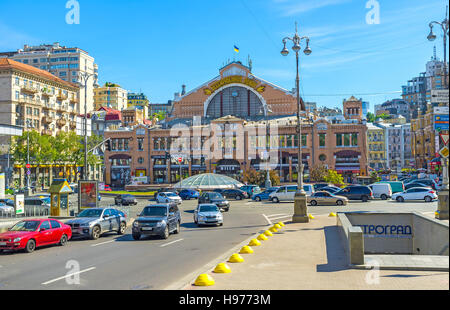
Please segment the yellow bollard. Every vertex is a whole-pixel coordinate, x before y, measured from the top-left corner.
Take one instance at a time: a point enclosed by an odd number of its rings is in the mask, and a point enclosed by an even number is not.
[[[273,236],[273,234],[268,230],[267,229],[264,233],[265,236]]]
[[[270,232],[275,233],[278,231],[275,227],[271,227],[269,230]]]
[[[227,264],[223,263],[221,263],[217,265],[213,272],[216,273],[231,273],[231,269],[230,268]]]
[[[260,243],[257,239],[252,239],[249,244],[249,246],[259,246],[261,245],[261,241]]]
[[[279,222],[278,225],[282,226],[280,227],[285,227],[285,224],[283,222]]]
[[[196,280],[194,284],[196,286],[211,286],[215,284],[215,282],[212,277],[207,274],[201,274]]]
[[[331,212],[329,215],[329,217],[336,217],[337,216],[336,213]]]
[[[228,262],[233,263],[240,263],[244,262],[244,259],[238,254],[234,254],[229,258]]]
[[[315,217],[311,214],[308,215],[309,219],[315,219]]]
[[[257,239],[262,241],[266,241],[269,239],[265,236],[267,235],[261,234],[257,237]]]
[[[279,230],[282,228],[279,224],[275,224],[274,227]]]
[[[248,246],[244,246],[240,251],[239,253],[242,254],[253,254],[254,252],[252,248]]]

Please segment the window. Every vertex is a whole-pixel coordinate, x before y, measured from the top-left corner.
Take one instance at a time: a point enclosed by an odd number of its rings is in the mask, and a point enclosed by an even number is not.
[[[319,147],[325,147],[326,143],[326,134],[319,134]]]
[[[104,212],[103,217],[109,217],[113,214],[112,213],[110,209],[106,209]]]
[[[336,146],[342,146],[343,144],[342,134],[336,134]]]
[[[40,229],[46,229],[46,230],[50,229],[50,225],[49,221],[45,221],[40,225]]]
[[[17,76],[15,79],[15,85],[18,86],[20,85],[20,80]]]
[[[353,133],[352,136],[352,146],[358,146],[358,135],[357,133]]]
[[[138,140],[138,149],[139,151],[143,151],[144,149],[144,144],[143,146],[144,140],[145,139],[141,138],[136,139]]]
[[[16,91],[15,94],[15,99],[18,100],[19,100],[20,96],[20,95],[19,91]]]
[[[53,229],[61,228],[61,227],[60,223],[54,220],[50,220],[52,228]]]
[[[144,162],[144,158],[140,157],[139,159],[138,157],[138,162],[139,164],[143,164]]]

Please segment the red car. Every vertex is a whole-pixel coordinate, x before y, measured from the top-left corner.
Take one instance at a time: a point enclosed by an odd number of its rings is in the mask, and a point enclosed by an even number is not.
[[[71,227],[57,220],[51,219],[35,219],[31,220],[24,220],[16,224],[6,232],[0,234],[0,252],[7,250],[17,251],[18,250],[24,250],[28,253],[33,252],[38,247],[55,244],[58,244],[62,246],[66,245],[72,236],[72,232]]]

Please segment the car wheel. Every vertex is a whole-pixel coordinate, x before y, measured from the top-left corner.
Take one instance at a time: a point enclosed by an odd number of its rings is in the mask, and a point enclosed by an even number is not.
[[[387,195],[383,194],[381,196],[382,201],[383,200],[387,200],[388,199]]]
[[[179,234],[180,232],[180,222],[177,221],[176,230],[174,232],[175,234]]]
[[[166,226],[163,234],[161,237],[164,239],[168,239],[170,234],[169,229],[169,228],[170,227]]]
[[[36,248],[36,242],[32,239],[28,241],[26,245],[25,250],[28,253],[33,253]]]
[[[227,208],[226,207],[225,212],[229,212],[229,208]]]
[[[60,240],[59,245],[61,246],[65,246],[67,244],[68,240],[67,235],[63,234]]]
[[[361,198],[362,202],[367,202],[368,201],[368,197],[366,196],[362,196]]]
[[[277,203],[279,203],[280,202],[278,198],[277,197],[273,197],[275,198],[272,198],[272,202]]]
[[[126,228],[126,224],[125,222],[121,222],[120,225],[120,227],[117,233],[119,234],[117,235],[123,235],[125,232]]]
[[[91,239],[93,240],[97,240],[100,236],[100,234],[101,230],[99,226],[94,226],[91,234]]]
[[[132,236],[134,240],[139,240],[141,236],[141,235],[137,233],[133,233]]]
[[[242,196],[238,195],[237,197],[236,195],[236,200],[242,200],[243,199]]]
[[[396,198],[396,201],[399,202],[404,202],[404,198],[400,196]]]
[[[339,200],[335,203],[339,206],[342,206],[343,205],[343,201],[341,200]]]
[[[430,196],[426,196],[425,198],[425,202],[432,202],[432,198]]]
[[[254,199],[258,202],[262,201],[260,200],[262,199],[258,196]]]
[[[221,223],[218,225],[222,227],[223,225],[223,223]]]
[[[317,206],[317,201],[313,200],[310,202],[311,206]]]

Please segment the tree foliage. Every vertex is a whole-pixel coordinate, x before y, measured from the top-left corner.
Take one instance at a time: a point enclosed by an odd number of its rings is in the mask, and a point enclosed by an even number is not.
[[[312,168],[310,171],[310,181],[315,182],[325,182],[325,179],[328,173],[328,170],[324,165],[320,164],[322,165],[317,165],[313,167]]]
[[[327,174],[325,177],[325,182],[330,183],[336,185],[342,185],[344,184],[344,180],[341,174],[337,173],[337,171],[333,170],[329,170],[328,169]]]
[[[249,184],[252,184],[260,186],[264,186],[267,178],[267,173],[265,170],[259,171],[253,170],[255,169],[251,169],[249,170],[244,172],[243,177],[243,181]],[[274,170],[270,170],[269,173],[270,178],[272,185],[272,186],[276,186],[280,184],[280,179],[278,175]]]

